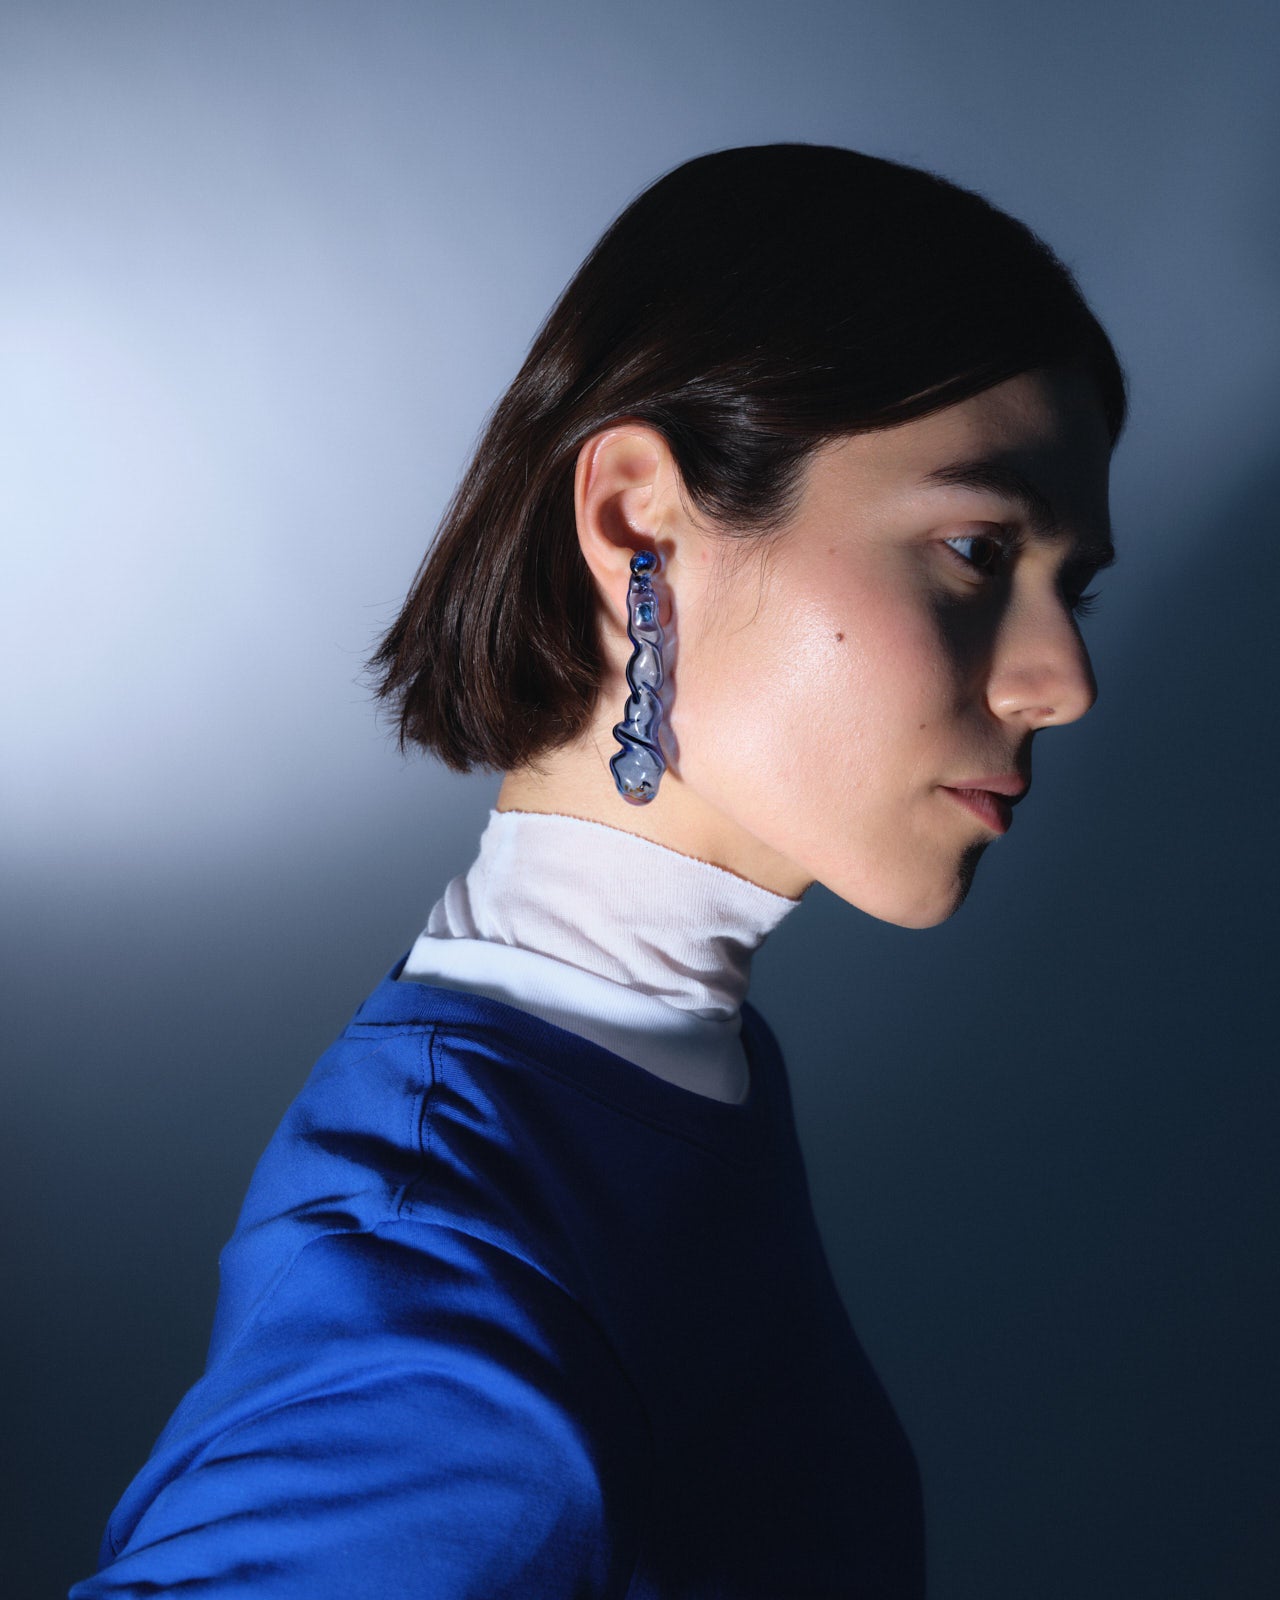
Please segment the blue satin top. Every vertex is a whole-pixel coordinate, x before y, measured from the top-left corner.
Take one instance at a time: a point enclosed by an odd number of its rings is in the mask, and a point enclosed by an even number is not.
[[[182,1401],[109,1522],[96,1575],[75,1586],[70,1600],[165,1594],[331,1600],[535,1600],[800,1600],[832,1596],[909,1600],[924,1594],[921,1490],[910,1446],[849,1324],[820,1243],[794,1127],[785,1066],[770,1028],[747,1001],[741,1006],[751,1091],[741,1104],[720,1102],[659,1078],[587,1039],[495,999],[397,979],[398,963],[314,1069],[262,1156],[221,1264],[221,1290],[206,1371]]]

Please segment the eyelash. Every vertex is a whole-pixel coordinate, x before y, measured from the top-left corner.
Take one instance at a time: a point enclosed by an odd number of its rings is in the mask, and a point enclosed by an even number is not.
[[[1023,541],[1015,535],[1009,534],[999,537],[993,534],[972,534],[952,537],[943,541],[949,549],[954,541],[978,542],[983,540],[995,546],[1006,559],[1021,548]],[[1089,615],[1096,607],[1101,597],[1095,590],[1080,595],[1070,602],[1071,612],[1077,617]],[[957,551],[951,552],[972,571],[982,571],[974,562]]]

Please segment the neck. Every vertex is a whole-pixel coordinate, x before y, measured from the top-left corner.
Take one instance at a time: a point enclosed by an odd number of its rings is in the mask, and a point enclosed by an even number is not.
[[[798,903],[717,865],[608,824],[567,814],[492,810],[471,869],[450,881],[404,965],[400,979],[468,990],[537,1014],[684,1088],[722,1101],[742,1103],[749,1091],[749,1066],[739,1032],[753,954],[771,929]]]
[[[481,939],[546,955],[711,1022],[734,1018],[748,989],[753,953],[796,902],[706,860],[687,855],[641,835],[590,819],[558,813],[492,810],[476,859],[467,873],[453,881],[433,911],[426,932],[435,937]]]
[[[663,775],[657,796],[646,805],[631,805],[618,795],[608,772],[608,760],[617,743],[611,733],[612,719],[607,717],[579,739],[539,758],[537,770],[527,766],[505,774],[496,803],[497,811],[565,815],[599,823],[661,845],[673,851],[716,866],[778,896],[797,902],[814,879],[788,858],[771,848],[693,792],[670,767]]]

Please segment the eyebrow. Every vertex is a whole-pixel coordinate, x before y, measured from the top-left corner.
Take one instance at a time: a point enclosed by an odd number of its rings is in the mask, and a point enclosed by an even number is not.
[[[1019,506],[1034,534],[1044,539],[1061,535],[1061,524],[1055,508],[1043,491],[1015,465],[1004,459],[984,457],[951,463],[932,470],[922,480],[923,484],[965,488],[997,495]],[[1114,544],[1106,538],[1076,541],[1077,558],[1099,570],[1112,566],[1117,559]]]

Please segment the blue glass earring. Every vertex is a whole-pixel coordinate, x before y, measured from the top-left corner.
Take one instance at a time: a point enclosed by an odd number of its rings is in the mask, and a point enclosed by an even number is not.
[[[649,578],[659,565],[655,552],[640,551],[631,556],[628,595],[628,635],[635,647],[625,672],[631,692],[622,720],[612,730],[621,747],[609,763],[619,794],[632,804],[646,804],[655,797],[666,763],[658,744],[658,733],[665,707],[657,692],[664,683],[662,654],[663,636],[658,613],[658,601]]]

